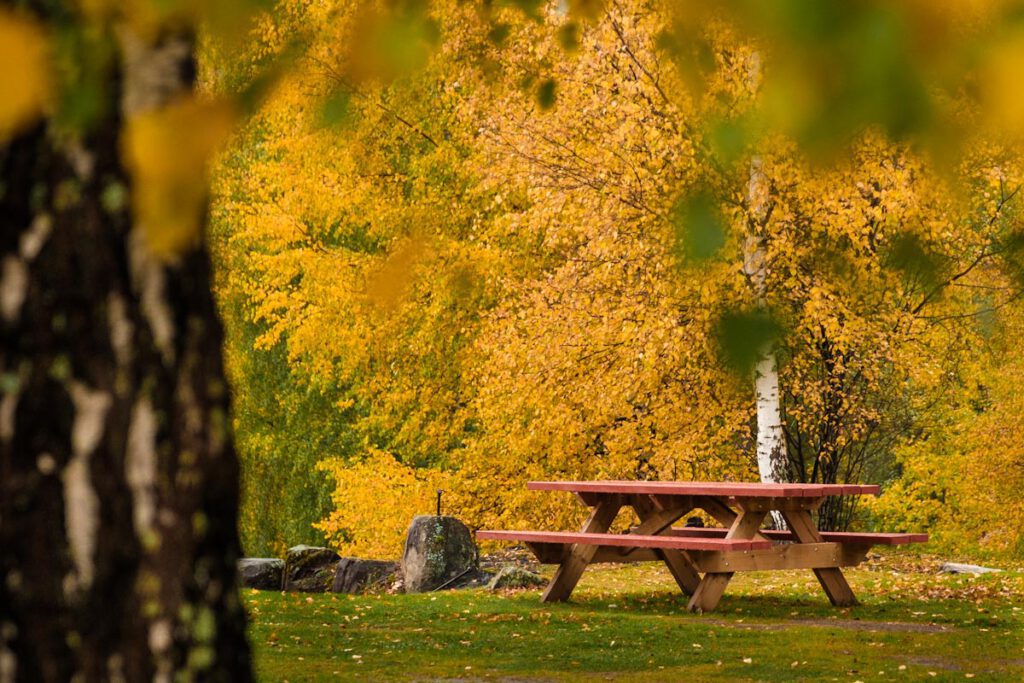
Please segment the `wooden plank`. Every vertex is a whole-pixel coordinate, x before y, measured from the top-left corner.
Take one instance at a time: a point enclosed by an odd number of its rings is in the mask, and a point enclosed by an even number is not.
[[[858,603],[852,590],[839,568],[818,568],[813,570],[819,582],[832,604],[838,606],[852,606]],[[805,511],[783,511],[783,515],[789,528],[801,543],[822,543],[822,537],[814,524],[810,514]]]
[[[718,604],[724,591],[732,577],[732,573],[706,573],[688,602],[687,609],[692,612],[702,613],[712,611]]]
[[[712,611],[717,605],[725,589],[734,574],[730,571],[723,572],[707,572],[694,592],[688,604],[688,610],[701,613]],[[725,540],[742,539],[752,539],[757,533],[766,514],[762,511],[744,510],[737,515],[727,533]],[[750,540],[755,543],[760,541]]]
[[[557,543],[596,547],[603,546],[674,549],[681,550],[745,550],[761,548],[770,548],[772,544],[770,540],[735,538],[696,538],[654,535],[626,534],[615,534],[591,532],[504,531],[506,530],[479,530],[476,535],[479,540],[491,540],[520,541],[526,543]]]
[[[727,530],[733,523],[738,515],[735,511],[730,508],[725,502],[718,498],[709,496],[694,498],[694,504],[704,510]]]
[[[915,543],[928,543],[929,536],[925,533],[887,533],[883,532],[877,533],[845,532],[819,532],[823,539],[831,542],[846,543],[853,545],[901,545]]]
[[[646,535],[659,535],[688,512],[690,508],[685,507],[665,508],[657,508],[647,497],[632,497],[631,503],[641,521],[639,525],[630,529],[629,534]]]
[[[733,523],[726,534],[726,540],[735,539],[753,539],[758,532],[765,515],[765,511],[755,510],[743,510]]]
[[[696,572],[725,571],[735,572],[786,569],[811,569],[832,566],[855,566],[861,563],[871,545],[839,544],[837,562],[832,565],[832,557],[829,550],[814,552],[813,548],[820,545],[831,546],[835,544],[801,544],[783,545],[768,549],[745,551],[686,551],[686,557],[693,565]],[[598,548],[590,563],[628,563],[664,561],[658,549],[646,548],[627,549],[620,547],[603,546]],[[570,544],[552,543],[527,543],[541,564],[560,564],[565,558]]]
[[[618,564],[662,561],[657,549],[645,548],[636,548],[630,549],[619,547],[599,546],[589,564],[606,563],[614,563]],[[572,544],[554,543],[536,543],[532,542],[526,544],[541,564],[560,564],[566,559]]]
[[[929,534],[915,533],[892,533],[886,532],[872,533],[850,532],[818,532],[823,541],[854,545],[898,545],[927,542]],[[695,537],[724,537],[728,529],[713,527],[676,527],[664,532],[671,535]],[[798,540],[790,530],[761,530],[759,533],[772,540],[779,541],[793,541]]]
[[[693,502],[694,506],[703,509],[727,530],[736,520],[738,513],[728,506],[723,498],[708,496],[693,497]],[[768,540],[759,530],[753,537],[762,540]]]
[[[798,497],[763,497],[733,496],[731,500],[736,506],[747,510],[768,512],[772,511],[795,510],[817,510],[827,497],[812,497],[808,496]]]
[[[597,545],[585,545],[576,543],[570,548],[541,597],[542,602],[564,601],[568,599],[597,549]],[[593,509],[583,528],[583,535],[602,535],[608,529],[620,510],[621,502],[614,497],[598,503]]]
[[[861,547],[826,542],[821,543],[780,545],[766,550],[738,551],[695,551],[690,553],[697,570],[704,572],[729,572],[826,568],[844,566],[855,566],[863,560],[864,553]]]
[[[671,529],[671,524],[689,511],[692,507],[688,505],[673,510],[669,509],[659,509],[654,501],[639,499],[633,501],[633,506],[641,520],[641,524],[631,533],[660,534],[667,529]],[[656,552],[668,568],[680,589],[688,596],[692,596],[699,585],[701,577],[696,570],[685,551],[681,551],[657,548]]]
[[[527,483],[527,489],[535,490],[568,491],[578,493],[608,493],[674,495],[698,495],[789,498],[809,497],[814,498],[831,495],[877,495],[880,489],[878,485],[822,484],[769,484],[738,482],[694,482],[609,480],[605,481],[532,481]]]

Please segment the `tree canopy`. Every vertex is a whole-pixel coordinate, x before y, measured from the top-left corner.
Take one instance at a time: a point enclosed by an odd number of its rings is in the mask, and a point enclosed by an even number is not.
[[[923,5],[897,9],[870,3],[832,12],[814,3],[780,3],[778,12],[736,2],[690,12],[672,3],[639,1],[558,5],[376,4],[332,6],[283,3],[264,18],[247,58],[212,63],[209,88],[226,91],[252,78],[271,55],[287,53],[291,65],[218,166],[213,232],[238,397],[237,422],[250,474],[245,490],[256,501],[284,482],[303,493],[284,516],[310,524],[352,552],[393,553],[411,508],[429,510],[435,487],[445,488],[451,509],[476,525],[547,522],[563,512],[520,490],[525,478],[752,478],[754,436],[751,368],[764,341],[776,339],[790,480],[912,482],[919,457],[941,461],[936,405],[993,412],[983,372],[1017,314],[1020,158],[1009,130],[1013,105],[994,91],[1015,25],[997,3],[938,14]],[[829,525],[870,524],[874,514],[894,515],[883,499],[877,510],[824,510]],[[751,238],[761,245],[764,297],[755,294],[746,266]],[[245,517],[251,540],[272,544],[265,516]],[[970,429],[955,440],[957,453],[969,452],[991,438]],[[387,494],[398,496],[400,513],[376,505]],[[270,357],[289,365],[287,374],[265,372]],[[925,27],[946,37],[942,44],[922,40]],[[989,466],[964,458],[995,486]],[[1002,38],[981,40],[996,25]]]

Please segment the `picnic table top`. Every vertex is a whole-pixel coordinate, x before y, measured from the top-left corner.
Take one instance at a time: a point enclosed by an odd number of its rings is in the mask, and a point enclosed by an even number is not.
[[[616,480],[600,481],[532,481],[527,483],[527,489],[534,490],[565,491],[577,493],[684,495],[778,498],[815,498],[838,495],[877,495],[881,488],[877,485],[833,484],[805,484],[795,483],[773,484],[738,482],[633,481]]]

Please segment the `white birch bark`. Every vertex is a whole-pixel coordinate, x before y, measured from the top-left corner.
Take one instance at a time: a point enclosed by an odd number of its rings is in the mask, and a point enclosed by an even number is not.
[[[786,463],[786,452],[781,420],[781,410],[779,397],[777,365],[774,349],[768,344],[763,351],[755,370],[755,387],[757,414],[756,452],[760,478],[763,483],[775,483],[783,481]]]

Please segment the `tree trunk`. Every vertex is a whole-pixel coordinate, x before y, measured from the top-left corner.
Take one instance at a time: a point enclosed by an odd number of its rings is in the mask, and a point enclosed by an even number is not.
[[[251,678],[244,614],[236,589],[238,471],[229,426],[229,398],[221,358],[222,331],[212,299],[210,262],[204,245],[196,244],[171,263],[158,262],[148,251],[130,214],[131,184],[119,159],[123,106],[155,107],[192,88],[194,69],[191,35],[163,35],[158,46],[136,43],[131,59],[112,69],[104,115],[77,140],[55,134],[45,121],[0,146],[0,393],[0,680],[167,680],[182,678],[246,680]]]
[[[756,443],[758,470],[762,482],[773,483],[784,481],[787,468],[787,455],[782,420],[777,363],[774,344],[768,343],[762,347],[754,372],[757,424]],[[762,169],[760,158],[754,158],[751,163],[748,185],[748,201],[750,208],[749,230],[743,246],[744,252],[743,270],[751,286],[759,307],[765,307],[767,269],[763,229],[768,215],[769,191]],[[772,518],[774,526],[780,529],[785,528],[785,523],[780,513],[774,512]]]
[[[762,482],[773,483],[785,481],[785,470],[787,459],[782,423],[777,369],[774,351],[770,344],[763,351],[755,369],[755,389],[757,412],[757,427],[756,442],[758,470]]]
[[[777,363],[773,344],[765,344],[761,350],[759,359],[755,367],[755,387],[757,414],[757,459],[762,482],[778,482],[784,480],[787,465],[785,444],[782,422]],[[763,230],[768,210],[768,189],[759,158],[754,158],[751,163],[748,185],[748,200],[751,215],[748,235],[745,240],[743,270],[751,286],[759,307],[764,307],[767,293],[767,267]]]

